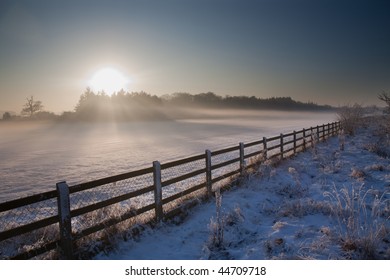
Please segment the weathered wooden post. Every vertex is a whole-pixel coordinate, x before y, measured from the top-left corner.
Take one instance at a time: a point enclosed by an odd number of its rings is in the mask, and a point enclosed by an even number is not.
[[[281,159],[283,159],[284,147],[284,139],[283,139],[284,137],[282,133],[280,135],[280,147]]]
[[[240,175],[243,176],[245,171],[245,167],[244,154],[244,143],[240,142],[239,145],[239,150],[240,166]]]
[[[325,128],[325,124],[322,125],[323,135],[323,139],[321,140],[325,141],[326,139]]]
[[[163,220],[163,212],[162,197],[162,193],[161,172],[161,166],[159,161],[154,161],[153,164],[153,169],[154,189],[155,205],[155,209],[156,221],[159,222]]]
[[[316,127],[318,127],[318,134],[319,138],[318,136],[318,142],[319,142],[323,141],[321,139],[323,138],[320,138],[324,136],[323,135],[322,125]],[[322,131],[322,135],[321,137],[321,133]]]
[[[306,131],[304,127],[303,130],[303,137],[302,135],[303,139],[303,151],[307,150],[306,149]]]
[[[320,134],[319,127],[317,124],[316,131],[317,137],[317,141],[320,142]]]
[[[297,145],[296,140],[296,132],[294,129],[293,134],[293,146],[294,156],[296,153],[296,148],[297,147],[296,143]]]
[[[60,252],[61,258],[66,259],[73,259],[74,257],[73,255],[72,236],[71,220],[70,207],[69,188],[66,182],[64,181],[56,184],[57,196],[58,214],[59,218],[60,236]]]
[[[205,152],[206,166],[206,181],[207,195],[210,199],[212,196],[212,179],[211,162],[211,152],[210,150],[206,150]]]
[[[267,152],[267,138],[265,137],[263,137],[263,148],[264,160],[267,160],[268,157]]]
[[[310,134],[311,132],[310,137],[311,146],[313,149],[314,145],[314,138],[313,131],[313,127],[310,127]]]

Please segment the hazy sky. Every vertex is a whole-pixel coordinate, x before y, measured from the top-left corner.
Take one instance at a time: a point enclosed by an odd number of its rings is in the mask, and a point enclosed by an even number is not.
[[[193,94],[210,91],[220,95],[254,95],[259,97],[288,96],[301,101],[313,101],[321,104],[342,105],[347,103],[380,104],[376,96],[383,91],[390,91],[390,1],[361,0],[260,0],[256,1],[236,0],[181,0],[73,1],[35,0],[15,1],[0,0],[0,111],[11,110],[19,113],[26,97],[32,95],[43,102],[47,110],[57,112],[73,109],[94,73],[103,67],[112,67],[123,73],[130,82],[127,86],[128,91],[143,91],[158,95],[176,92],[188,92]]]

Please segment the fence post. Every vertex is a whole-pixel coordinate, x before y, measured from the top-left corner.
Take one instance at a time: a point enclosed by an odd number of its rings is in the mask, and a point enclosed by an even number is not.
[[[326,139],[325,130],[325,124],[322,125],[323,129],[323,141],[327,140]]]
[[[284,148],[283,145],[284,147],[283,139],[284,141],[283,137],[284,137],[282,133],[280,135],[280,147],[281,159],[283,159]]]
[[[267,152],[267,138],[265,137],[263,137],[263,148],[264,160],[267,160],[268,157]]]
[[[243,176],[245,171],[245,167],[244,154],[244,143],[240,142],[239,145],[239,150],[240,166],[240,175]]]
[[[306,131],[304,127],[303,129],[303,151],[307,150],[306,149]]]
[[[63,259],[73,259],[72,236],[71,222],[70,207],[69,188],[66,181],[56,183],[57,197],[57,201],[59,221],[60,233],[60,254]]]
[[[326,132],[325,135],[327,139],[329,136],[329,123],[325,125],[326,129],[325,130]]]
[[[311,146],[313,149],[314,143],[314,138],[313,131],[313,127],[310,127],[310,132],[311,130],[310,134],[311,132],[310,137]]]
[[[320,142],[320,135],[319,126],[317,125],[316,129],[317,137],[317,141]]]
[[[206,160],[206,181],[207,195],[210,199],[212,196],[212,178],[211,161],[211,152],[210,150],[206,150],[205,152]]]
[[[155,205],[155,209],[156,221],[158,222],[162,221],[163,217],[162,193],[161,172],[161,166],[159,161],[154,161],[153,164],[153,169],[154,189]]]
[[[296,145],[297,147],[296,142],[296,132],[294,129],[293,134],[293,139],[294,143],[293,141],[293,146],[294,156],[296,153]]]

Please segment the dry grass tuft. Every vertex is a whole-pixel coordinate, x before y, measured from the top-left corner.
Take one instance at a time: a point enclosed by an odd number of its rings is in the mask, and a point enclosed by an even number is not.
[[[351,258],[368,259],[373,259],[380,258],[378,252],[381,243],[384,239],[389,230],[386,226],[386,222],[390,218],[383,215],[388,215],[387,209],[388,201],[384,198],[389,193],[383,193],[382,196],[373,195],[372,189],[364,192],[362,186],[358,188],[353,187],[349,188],[344,187],[338,191],[335,187],[332,192],[325,192],[324,196],[330,199],[332,214],[336,217],[338,224],[339,239],[342,249],[350,254]]]
[[[356,168],[352,168],[352,170],[350,174],[350,178],[351,177],[359,181],[364,181],[364,180],[367,176],[367,174],[362,170]]]
[[[331,206],[329,202],[323,201],[318,201],[310,199],[300,199],[285,203],[283,207],[281,207],[278,213],[278,216],[283,217],[295,217],[300,218],[308,215],[317,214],[329,215],[331,212]]]
[[[366,167],[365,169],[369,171],[381,171],[381,172],[386,170],[385,166],[384,166],[380,164],[373,164],[371,165]]]
[[[57,224],[53,224],[27,233],[1,241],[0,242],[0,259],[11,259],[20,254],[24,254],[30,251],[39,250],[39,248],[44,248],[47,244],[57,240],[59,240],[59,230]],[[59,258],[58,254],[56,250],[52,250],[36,256],[32,259],[57,259]]]
[[[223,246],[224,228],[224,219],[222,215],[222,197],[219,189],[215,192],[216,204],[216,217],[211,219],[209,226],[211,233],[209,245],[208,247],[211,248],[220,248]]]

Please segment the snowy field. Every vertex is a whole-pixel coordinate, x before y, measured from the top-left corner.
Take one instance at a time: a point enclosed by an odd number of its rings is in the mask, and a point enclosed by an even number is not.
[[[390,259],[390,163],[388,145],[388,140],[379,137],[378,128],[372,126],[360,129],[356,136],[346,136],[344,149],[340,149],[340,138],[334,137],[291,159],[279,163],[267,162],[259,167],[257,172],[249,175],[241,182],[230,190],[222,193],[221,207],[218,214],[215,202],[202,203],[191,210],[186,217],[172,223],[164,223],[153,229],[147,228],[136,238],[125,241],[118,241],[112,251],[99,254],[95,259],[264,259]]]
[[[201,118],[185,119],[174,121],[94,124],[90,123],[42,123],[36,122],[14,123],[0,122],[0,202],[6,201],[31,194],[54,189],[57,182],[66,180],[71,185],[150,166],[155,159],[163,162],[202,153],[207,149],[213,150],[259,139],[263,137],[278,135],[283,132],[288,132],[335,121],[335,115],[331,113],[276,112],[266,111],[262,112],[246,111],[219,111],[206,114]]]

